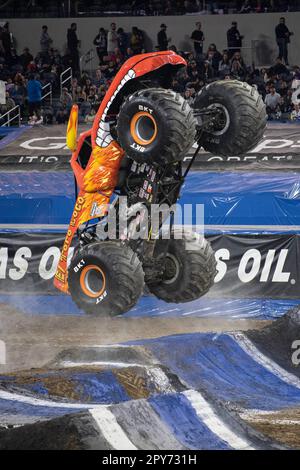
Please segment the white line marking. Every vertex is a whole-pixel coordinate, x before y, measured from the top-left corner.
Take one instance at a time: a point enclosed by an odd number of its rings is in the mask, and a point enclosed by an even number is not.
[[[229,444],[232,448],[240,450],[253,450],[254,448],[249,442],[236,434],[219,418],[211,406],[203,397],[200,393],[194,390],[188,390],[182,393],[187,397],[199,418],[203,421],[210,430],[221,439]]]
[[[108,442],[113,448],[117,450],[137,450],[133,443],[128,438],[113,414],[109,409],[105,408],[99,409],[90,409],[89,411],[103,435]]]
[[[170,312],[176,311],[180,310],[177,308],[173,308],[175,309],[170,309],[162,311],[159,311],[159,314],[169,313]]]
[[[88,344],[80,346],[82,347],[87,348],[91,348],[106,349],[104,348],[111,349],[126,348],[130,349],[134,347],[134,345],[127,345],[115,343],[116,344]]]
[[[254,360],[261,365],[270,372],[288,384],[300,389],[300,382],[299,378],[283,369],[283,368],[259,351],[253,343],[242,333],[238,332],[239,333],[230,333],[230,335],[249,356]]]
[[[104,408],[108,405],[98,404],[94,404],[74,403],[58,402],[47,400],[37,398],[23,395],[5,391],[0,389],[0,399],[9,400],[17,402],[31,405],[36,406],[42,406],[52,408],[74,408],[81,409],[100,408]]]
[[[145,367],[143,364],[133,363],[118,362],[102,361],[77,362],[67,361],[63,361],[58,363],[59,366],[66,367],[72,367],[93,366],[105,366],[117,368],[138,367]]]
[[[198,313],[204,310],[205,309],[200,309],[199,307],[199,309],[183,313],[182,316],[187,316],[194,313]]]

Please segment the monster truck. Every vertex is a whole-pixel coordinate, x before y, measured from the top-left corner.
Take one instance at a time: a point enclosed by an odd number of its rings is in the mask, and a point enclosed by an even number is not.
[[[155,228],[148,209],[164,205],[171,209],[178,199],[181,187],[201,147],[210,152],[225,155],[241,155],[257,144],[262,137],[266,122],[265,106],[256,89],[245,83],[233,80],[216,81],[204,87],[196,98],[193,111],[181,95],[171,90],[172,79],[186,63],[183,58],[171,51],[137,55],[126,61],[112,82],[100,106],[91,129],[77,137],[78,107],[74,105],[70,115],[67,133],[67,145],[72,151],[71,165],[75,175],[77,197],[55,276],[54,284],[60,290],[71,295],[75,303],[87,313],[112,316],[124,313],[133,307],[143,293],[145,285],[150,293],[167,302],[189,302],[206,294],[213,284],[216,271],[215,257],[208,241],[202,236],[192,231],[181,231],[174,223],[174,211],[164,216],[160,213]],[[197,148],[187,167],[183,167],[183,159],[195,142]],[[113,235],[111,235],[109,217],[110,213],[116,214]],[[163,237],[162,230],[167,220],[169,236]],[[125,210],[121,201],[125,196],[127,201]],[[69,249],[77,238],[74,250]]]

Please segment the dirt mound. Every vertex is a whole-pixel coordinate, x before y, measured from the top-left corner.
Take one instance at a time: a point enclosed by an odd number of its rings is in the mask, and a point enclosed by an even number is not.
[[[97,428],[91,415],[87,412],[83,412],[76,414],[63,416],[49,421],[26,425],[12,429],[0,430],[0,450],[84,450],[93,449],[98,450],[100,449],[105,450],[109,448],[107,443]]]
[[[300,377],[300,364],[296,364],[293,360],[293,355],[300,346],[300,308],[296,307],[288,312],[283,316],[261,330],[249,330],[245,333],[247,336],[261,352],[278,364],[284,369],[292,373],[298,377]],[[295,342],[299,341],[298,346]],[[300,354],[297,355],[300,359]]]

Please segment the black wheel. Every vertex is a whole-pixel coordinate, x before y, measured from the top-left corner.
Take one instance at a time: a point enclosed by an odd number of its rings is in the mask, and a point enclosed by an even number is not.
[[[87,245],[78,251],[73,258],[70,265],[68,273],[69,291],[74,301],[79,308],[90,314],[115,316],[124,313],[133,307],[143,293],[144,281],[144,275],[141,263],[136,255],[129,246],[115,241],[104,241]]]
[[[214,107],[218,108],[219,114],[212,131],[208,132],[204,131],[202,135],[201,144],[206,150],[212,153],[227,156],[234,156],[244,154],[257,145],[258,142],[262,139],[266,124],[267,117],[264,103],[261,96],[255,88],[245,83],[235,80],[215,81],[203,88],[196,98],[194,105],[195,110],[199,110]]]
[[[193,232],[186,232],[182,234],[182,239],[158,240],[155,249],[154,256],[159,260],[165,256],[164,271],[161,280],[153,282],[147,276],[147,285],[150,291],[157,297],[167,302],[181,303],[182,302],[189,302],[198,298],[207,293],[214,283],[214,278],[216,274],[216,263],[214,253],[208,241],[202,236]]]
[[[164,164],[172,163],[181,160],[194,142],[196,130],[196,120],[193,115],[193,112],[188,103],[177,93],[173,91],[157,88],[153,88],[135,92],[134,94],[130,95],[121,107],[118,118],[117,127],[118,142],[127,154],[131,158],[138,162],[142,162]]]

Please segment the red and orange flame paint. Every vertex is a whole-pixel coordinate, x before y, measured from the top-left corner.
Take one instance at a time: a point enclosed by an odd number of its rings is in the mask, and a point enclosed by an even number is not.
[[[186,65],[185,60],[172,51],[157,52],[137,55],[126,61],[114,79],[100,106],[94,121],[92,129],[81,134],[77,144],[76,142],[78,109],[76,105],[72,109],[70,116],[67,133],[67,145],[73,152],[71,160],[71,166],[74,172],[79,190],[78,195],[64,242],[54,280],[55,287],[68,294],[68,275],[67,264],[69,249],[76,231],[80,225],[96,217],[101,217],[107,213],[109,202],[116,185],[120,166],[124,153],[116,141],[109,139],[109,144],[101,147],[97,138],[101,121],[105,120],[107,110],[117,92],[130,72],[130,78],[136,78],[158,69],[168,64],[176,66]],[[84,170],[77,161],[79,152],[84,141],[87,136],[91,136],[92,150],[88,165]]]

